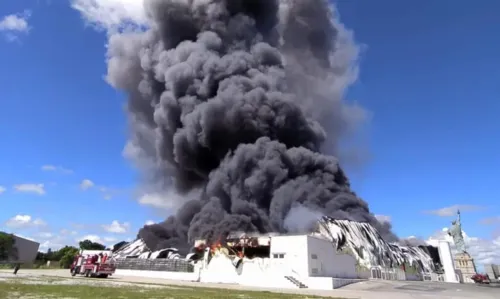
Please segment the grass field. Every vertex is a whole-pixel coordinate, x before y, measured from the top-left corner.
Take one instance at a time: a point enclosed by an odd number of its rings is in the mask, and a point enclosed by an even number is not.
[[[144,299],[148,298],[155,299],[223,299],[228,298],[251,299],[261,299],[324,298],[308,295],[303,295],[283,294],[267,292],[259,292],[206,288],[194,288],[190,287],[142,285],[128,286],[112,286],[72,285],[65,285],[57,284],[62,281],[56,279],[52,280],[48,279],[42,284],[27,284],[21,280],[0,281],[0,299],[35,299],[39,298],[90,299],[102,299],[106,298],[121,299]]]

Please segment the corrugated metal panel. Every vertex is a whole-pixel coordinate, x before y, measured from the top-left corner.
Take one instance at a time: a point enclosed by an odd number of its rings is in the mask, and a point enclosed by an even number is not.
[[[194,272],[194,266],[190,263],[184,260],[160,259],[153,259],[155,260],[145,259],[130,258],[128,259],[115,259],[114,263],[118,269],[142,270],[151,271],[157,271],[180,272]]]

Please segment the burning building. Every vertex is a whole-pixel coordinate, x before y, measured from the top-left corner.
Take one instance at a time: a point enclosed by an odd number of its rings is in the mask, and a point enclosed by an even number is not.
[[[180,257],[176,248],[170,248],[151,252],[140,238],[114,253],[115,259],[148,259],[154,264],[154,259],[179,260],[193,265],[192,272],[186,274],[186,279],[206,282],[233,283],[266,287],[303,287],[327,289],[357,280],[370,278],[399,280],[414,279],[424,280],[424,276],[435,276],[440,266],[439,256],[432,247],[421,246],[409,247],[386,242],[370,224],[343,220],[335,220],[329,217],[322,217],[317,223],[314,232],[307,234],[280,234],[272,233],[262,234],[238,232],[229,234],[226,238],[214,241],[204,240],[195,240],[192,252],[184,257]],[[122,269],[126,275],[151,275],[148,273],[140,273]],[[409,273],[407,267],[416,269],[414,273]],[[168,271],[164,271],[163,275],[168,278]]]
[[[143,227],[138,233],[139,239],[115,253],[116,260],[135,268],[129,271],[147,271],[172,278],[174,272],[178,279],[270,284],[274,286],[299,285],[333,287],[335,278],[358,279],[357,264],[367,267],[397,267],[404,263],[419,264],[422,271],[431,271],[430,259],[423,249],[398,247],[387,242],[398,241],[390,226],[379,222],[369,208],[368,204],[354,192],[339,159],[341,138],[363,120],[364,110],[343,100],[344,94],[357,75],[358,48],[351,33],[340,22],[335,8],[326,0],[143,0],[148,24],[111,32],[108,47],[108,83],[128,95],[127,110],[130,126],[130,138],[125,152],[143,171],[145,182],[143,188],[160,194],[167,189],[189,196],[179,196],[177,213],[160,223]],[[296,209],[305,209],[323,217],[317,229],[310,230],[309,223],[296,226],[301,217],[286,221]],[[232,234],[238,231],[246,232],[243,238],[237,238]],[[190,251],[196,240],[205,240],[197,243],[194,252]]]

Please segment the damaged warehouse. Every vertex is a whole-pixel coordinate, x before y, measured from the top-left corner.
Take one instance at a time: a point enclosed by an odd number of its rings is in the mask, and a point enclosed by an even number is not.
[[[143,276],[205,282],[236,284],[265,287],[331,289],[363,279],[423,280],[425,276],[433,276],[437,280],[436,269],[439,269],[439,256],[424,247],[410,247],[387,243],[370,224],[344,220],[335,220],[329,217],[323,217],[317,224],[317,228],[313,233],[298,235],[232,233],[224,239],[210,244],[203,240],[196,241],[192,252],[183,258],[174,247],[152,252],[141,238],[132,242],[115,252],[113,256],[117,263],[119,273],[135,276]],[[414,268],[413,272],[409,271],[409,267]]]

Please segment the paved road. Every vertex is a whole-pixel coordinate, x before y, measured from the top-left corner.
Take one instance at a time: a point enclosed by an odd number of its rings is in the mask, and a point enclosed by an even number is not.
[[[257,288],[246,287],[237,285],[214,284],[176,281],[162,279],[138,277],[122,276],[117,275],[107,279],[110,283],[115,282],[148,283],[172,285],[180,285],[198,287],[207,287],[231,289],[264,290],[275,292],[305,294],[334,297],[369,299],[462,299],[466,298],[481,299],[500,299],[500,287],[495,287],[481,286],[470,284],[456,284],[402,281],[398,282],[386,281],[367,281],[354,284],[335,290],[330,291],[289,289],[285,290]],[[21,269],[19,273],[38,276],[49,276],[70,277],[69,270],[25,270]]]

